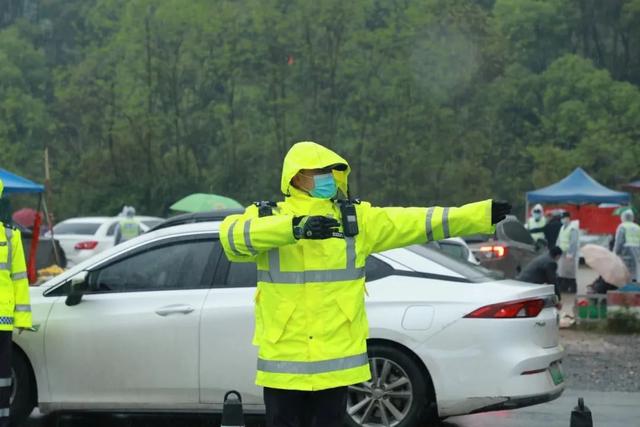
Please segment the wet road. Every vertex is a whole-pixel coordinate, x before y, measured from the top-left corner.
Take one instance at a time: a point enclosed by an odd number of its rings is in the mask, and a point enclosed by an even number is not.
[[[559,398],[549,403],[511,411],[505,411],[452,418],[431,427],[569,427],[571,411],[576,404],[578,396],[584,397],[585,403],[592,411],[595,427],[626,427],[637,426],[640,418],[640,393],[581,391],[569,389]],[[137,416],[88,416],[84,417],[74,416],[45,417],[35,414],[25,427],[82,427],[86,426],[105,427],[172,427],[176,426],[187,427],[212,427],[219,426],[219,418],[210,416],[155,416],[151,417]],[[247,417],[247,427],[265,427],[262,417]]]

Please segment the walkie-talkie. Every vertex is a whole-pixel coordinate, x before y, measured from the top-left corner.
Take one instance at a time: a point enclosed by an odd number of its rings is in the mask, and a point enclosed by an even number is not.
[[[258,207],[259,218],[260,217],[264,217],[273,215],[273,207],[277,207],[277,203],[272,201],[261,201],[257,202],[254,202],[254,205]]]
[[[339,200],[340,209],[341,213],[343,228],[343,234],[348,237],[356,236],[359,232],[359,230],[355,205],[360,203],[360,200],[356,199],[349,199],[345,200]]]

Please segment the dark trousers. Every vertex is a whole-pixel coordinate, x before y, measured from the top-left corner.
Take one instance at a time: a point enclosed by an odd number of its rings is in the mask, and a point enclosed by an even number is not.
[[[264,387],[264,399],[266,410],[267,427],[342,427],[346,416],[347,394],[347,387],[341,387],[318,391],[304,391],[275,389]]]
[[[9,427],[9,413],[11,390],[12,390],[11,383],[12,379],[11,374],[12,335],[12,332],[8,331],[0,331],[0,427]]]
[[[559,288],[561,292],[570,293],[576,293],[577,291],[577,284],[576,279],[572,278],[568,278],[558,277],[557,282]]]

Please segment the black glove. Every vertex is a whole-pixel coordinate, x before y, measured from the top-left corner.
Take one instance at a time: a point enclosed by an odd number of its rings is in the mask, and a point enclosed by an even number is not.
[[[323,216],[303,216],[301,217],[294,217],[293,222],[293,234],[296,239],[325,239],[333,237],[333,232],[338,232],[338,228],[340,224],[336,219]]]
[[[496,224],[506,218],[506,215],[510,214],[512,207],[509,203],[505,201],[501,201],[493,200],[492,202],[491,217],[491,223]]]

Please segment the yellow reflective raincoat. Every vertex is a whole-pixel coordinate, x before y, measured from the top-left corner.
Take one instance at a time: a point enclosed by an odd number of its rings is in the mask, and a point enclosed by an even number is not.
[[[0,222],[0,331],[11,331],[14,327],[31,328],[32,324],[29,290],[25,261],[20,231]],[[0,197],[2,196],[3,184],[0,179]]]
[[[347,161],[329,149],[312,142],[301,142],[294,145],[285,157],[282,172],[281,189],[286,198],[277,204],[272,216],[259,217],[257,207],[249,206],[242,215],[229,215],[221,225],[220,238],[227,257],[234,262],[257,262],[258,284],[255,296],[255,312],[256,324],[253,343],[259,347],[258,369],[256,383],[264,387],[298,390],[319,390],[354,384],[370,379],[367,351],[368,324],[364,305],[365,287],[365,260],[370,253],[453,236],[492,232],[490,200],[465,205],[459,208],[374,207],[365,201],[356,205],[359,233],[354,237],[333,238],[322,240],[295,240],[292,229],[293,216],[320,215],[342,218],[339,207],[334,201],[314,198],[292,186],[291,179],[302,169],[316,169],[336,165],[346,165],[345,171],[332,170],[340,192],[347,194],[347,180],[350,170]]]

